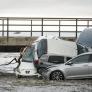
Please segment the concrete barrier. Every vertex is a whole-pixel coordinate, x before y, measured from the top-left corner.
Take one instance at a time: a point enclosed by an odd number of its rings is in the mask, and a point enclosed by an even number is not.
[[[33,41],[37,39],[37,37],[9,37],[7,41],[7,37],[0,37],[0,43],[1,47],[3,45],[28,45],[32,43]]]
[[[26,46],[24,45],[15,45],[14,46],[12,45],[13,46],[9,45],[6,46],[5,44],[4,46],[0,46],[0,52],[20,52],[20,49],[24,47]]]
[[[27,46],[25,45],[30,45],[34,42],[33,41],[37,39],[37,37],[10,37],[9,36],[8,41],[6,37],[0,37],[0,52],[19,52],[21,48]]]
[[[31,45],[33,42],[34,41],[38,38],[36,37],[10,37],[9,36],[8,41],[6,37],[0,37],[0,52],[19,52],[21,48],[26,46],[27,45]],[[76,39],[67,37],[62,39],[74,41]]]

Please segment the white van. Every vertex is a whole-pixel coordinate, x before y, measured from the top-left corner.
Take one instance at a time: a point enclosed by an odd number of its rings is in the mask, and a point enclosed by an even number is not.
[[[62,56],[66,56],[73,57],[77,55],[77,47],[75,42],[67,41],[59,39],[53,38],[48,39],[50,38],[38,38],[32,45],[31,47],[27,47],[27,48],[24,55],[23,56],[22,61],[21,59],[21,63],[19,67],[15,73],[17,74],[15,75],[31,76],[38,75],[37,71],[35,67],[35,65],[39,63],[39,58],[44,54],[50,54],[48,53],[58,54]]]

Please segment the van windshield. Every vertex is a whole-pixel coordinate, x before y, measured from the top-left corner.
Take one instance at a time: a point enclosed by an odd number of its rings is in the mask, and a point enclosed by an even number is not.
[[[34,46],[30,47],[27,47],[27,48],[24,54],[23,55],[23,59],[22,57],[23,62],[32,62],[34,59],[34,55],[35,51],[34,50]]]
[[[47,39],[44,39],[40,40],[40,41],[37,46],[37,51],[38,57],[39,59],[42,55],[47,53]]]

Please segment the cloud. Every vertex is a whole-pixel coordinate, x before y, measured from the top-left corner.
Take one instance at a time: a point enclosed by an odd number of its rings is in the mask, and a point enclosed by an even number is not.
[[[0,15],[21,15],[28,16],[26,15],[31,16],[89,16],[87,15],[92,16],[92,10],[91,12],[92,4],[92,0],[2,0],[2,1],[0,0]]]

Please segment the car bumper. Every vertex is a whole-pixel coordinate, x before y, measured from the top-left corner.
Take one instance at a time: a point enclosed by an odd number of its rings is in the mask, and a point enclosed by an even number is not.
[[[45,69],[40,72],[40,73],[43,78],[47,80],[51,79],[50,78],[50,73],[48,69]]]
[[[16,72],[15,70],[16,77],[17,75],[26,76],[39,76],[39,74],[34,70],[17,70]]]

